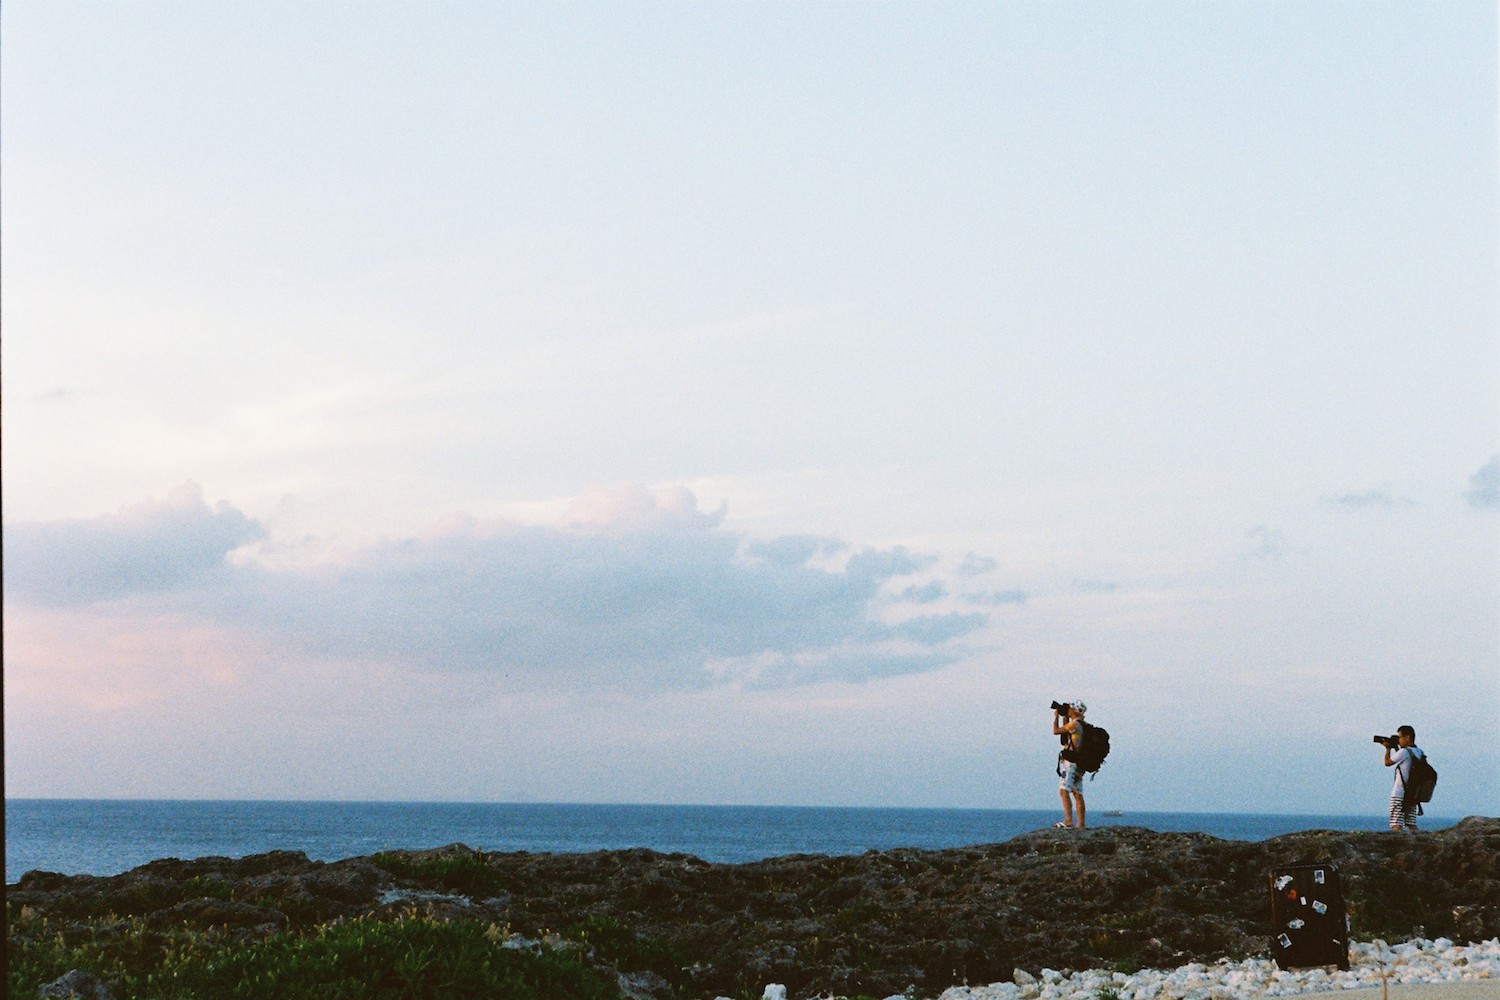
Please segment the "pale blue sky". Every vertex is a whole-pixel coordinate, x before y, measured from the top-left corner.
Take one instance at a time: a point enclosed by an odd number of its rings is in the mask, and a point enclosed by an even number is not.
[[[1369,736],[1411,722],[1443,772],[1440,814],[1500,813],[1500,326],[1497,322],[1497,39],[1493,4],[273,4],[40,4],[3,8],[6,774],[9,794],[1046,806],[1055,802],[1048,701],[1083,696],[1118,748],[1090,795],[1095,808],[1305,812],[1382,811],[1389,780]]]

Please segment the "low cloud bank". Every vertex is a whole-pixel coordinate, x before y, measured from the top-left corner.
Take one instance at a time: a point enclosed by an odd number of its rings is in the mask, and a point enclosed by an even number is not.
[[[226,573],[225,557],[231,550],[266,537],[264,527],[224,502],[210,508],[196,484],[185,484],[163,500],[152,500],[94,519],[6,524],[4,531],[5,587],[7,598],[51,606],[81,605],[144,594],[162,593],[206,583],[208,578]]]
[[[315,656],[383,662],[422,670],[479,671],[552,682],[694,687],[735,679],[768,686],[832,679],[858,680],[934,669],[954,659],[956,642],[986,624],[985,614],[933,608],[948,589],[932,572],[935,559],[904,550],[860,548],[836,539],[798,536],[752,541],[721,527],[725,511],[703,513],[685,488],[654,491],[639,486],[590,490],[557,526],[543,527],[456,517],[422,536],[376,543],[311,566],[277,567],[257,561],[249,544],[267,538],[265,526],[225,503],[210,508],[196,487],[190,487],[105,518],[6,526],[7,596],[20,602],[55,607],[135,603],[184,618],[230,625]],[[756,664],[755,670],[725,669],[726,664]]]

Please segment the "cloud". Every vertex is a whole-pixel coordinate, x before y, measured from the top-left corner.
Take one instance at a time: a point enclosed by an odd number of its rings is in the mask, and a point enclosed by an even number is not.
[[[1416,501],[1406,498],[1394,497],[1388,489],[1380,488],[1358,493],[1349,493],[1336,497],[1328,498],[1330,502],[1347,509],[1356,510],[1376,508],[1415,507]]]
[[[646,531],[679,528],[712,528],[721,523],[727,511],[727,504],[722,505],[718,511],[706,514],[698,511],[696,497],[686,487],[676,486],[654,491],[642,484],[626,484],[612,487],[590,486],[570,505],[565,520],[571,527],[636,531]]]
[[[149,500],[116,513],[87,520],[32,522],[4,526],[6,596],[44,605],[84,604],[145,593],[158,593],[202,582],[206,577],[227,572],[226,557],[233,549],[265,537],[265,527],[224,502],[210,508],[197,485],[189,483],[173,491],[165,500]]]
[[[1264,525],[1257,525],[1246,532],[1246,538],[1249,545],[1249,555],[1254,558],[1270,561],[1279,561],[1287,552],[1287,541],[1283,531]]]
[[[1483,509],[1500,510],[1500,453],[1492,456],[1481,468],[1470,477],[1470,490],[1464,495],[1471,506]]]
[[[998,565],[997,561],[992,558],[969,552],[964,558],[958,571],[963,576],[976,576],[985,574],[995,569]]]
[[[751,690],[763,690],[834,681],[867,681],[932,671],[958,660],[958,652],[945,649],[919,649],[893,642],[870,648],[817,650],[794,654],[770,653],[711,661],[705,664],[705,670],[717,680],[736,682]]]
[[[781,565],[797,565],[838,555],[848,550],[847,544],[838,540],[814,536],[782,536],[772,540],[753,543],[747,547],[747,553],[753,557]]]
[[[971,605],[996,607],[1006,605],[1016,605],[1023,604],[1028,600],[1030,595],[1024,590],[1007,590],[969,595],[965,598]]]
[[[22,565],[8,585],[34,603],[71,604],[133,596],[155,611],[239,629],[309,656],[374,662],[426,671],[485,671],[526,683],[695,687],[723,678],[704,665],[766,658],[782,665],[756,674],[789,683],[833,675],[852,680],[934,668],[952,660],[951,643],[985,625],[984,614],[931,614],[889,622],[881,615],[915,585],[905,579],[936,561],[902,548],[861,548],[833,539],[796,536],[752,542],[721,528],[724,510],[704,515],[689,490],[629,487],[586,492],[557,526],[545,527],[453,517],[419,537],[382,541],[312,565],[279,566],[249,558],[226,561],[228,551],[264,535],[260,526],[225,504],[211,511],[194,488],[98,521],[19,526],[11,533],[23,542]],[[943,581],[929,581],[915,593],[944,593]]]
[[[929,646],[940,645],[974,631],[985,624],[987,616],[977,613],[950,613],[935,615],[926,615],[904,621],[893,627],[892,631],[898,636]]]
[[[935,580],[920,586],[914,585],[907,588],[897,595],[898,600],[912,603],[923,604],[931,603],[939,600],[946,596],[948,592],[942,581]]]
[[[1388,491],[1384,490],[1373,490],[1358,494],[1347,494],[1333,499],[1336,504],[1349,508],[1358,509],[1378,506],[1383,507],[1389,507],[1393,502]]]

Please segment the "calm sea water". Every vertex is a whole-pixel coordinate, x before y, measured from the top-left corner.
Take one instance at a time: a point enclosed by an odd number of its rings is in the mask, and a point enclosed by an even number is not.
[[[625,805],[11,799],[5,802],[6,882],[33,868],[69,874],[113,875],[158,858],[236,857],[278,849],[300,850],[315,860],[331,861],[391,849],[419,849],[460,842],[485,851],[574,852],[638,847],[691,854],[708,861],[735,863],[797,853],[850,854],[901,847],[940,848],[997,842],[1053,824],[1059,811],[800,807]],[[1091,825],[1133,825],[1160,831],[1201,832],[1226,839],[1257,840],[1306,829],[1380,830],[1386,818],[1373,813],[1359,816],[1162,813],[1090,814]],[[1429,819],[1427,829],[1451,825],[1451,820]]]

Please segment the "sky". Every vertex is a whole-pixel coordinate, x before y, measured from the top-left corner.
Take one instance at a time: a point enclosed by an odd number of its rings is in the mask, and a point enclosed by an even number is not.
[[[1092,809],[1385,815],[1391,780],[1371,737],[1411,723],[1440,773],[1435,815],[1500,815],[1500,233],[1496,7],[1490,3],[456,3],[16,3],[0,11],[3,210],[4,767],[8,797],[528,801],[1056,808],[1050,701],[1083,699],[1114,750],[1087,794]]]

